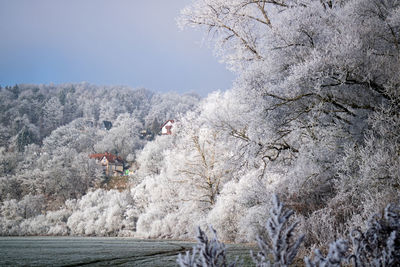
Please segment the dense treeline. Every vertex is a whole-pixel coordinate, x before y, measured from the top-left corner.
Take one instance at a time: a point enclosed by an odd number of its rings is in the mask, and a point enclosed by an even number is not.
[[[0,143],[0,201],[29,199],[26,204],[39,202],[37,212],[56,209],[63,205],[67,199],[77,199],[85,195],[90,188],[96,188],[104,179],[102,168],[88,157],[92,153],[114,153],[128,162],[134,162],[136,151],[140,150],[148,140],[159,134],[161,124],[168,119],[174,118],[198,105],[199,97],[195,95],[162,94],[155,94],[145,89],[135,89],[120,87],[100,87],[83,83],[81,84],[49,85],[17,85],[0,89],[1,130]],[[105,129],[104,120],[112,123],[111,129]],[[146,131],[145,137],[141,132]]]
[[[3,200],[1,229],[3,233],[106,235],[134,235],[140,237],[169,238],[192,238],[197,225],[203,227],[211,223],[224,241],[251,241],[265,230],[262,226],[269,216],[270,198],[273,193],[278,193],[300,220],[300,228],[306,235],[304,242],[306,248],[327,244],[348,234],[351,228],[363,227],[365,221],[388,204],[398,202],[400,183],[400,96],[399,92],[400,78],[400,2],[392,0],[281,0],[277,1],[213,0],[198,0],[181,12],[180,25],[206,27],[211,34],[218,55],[238,76],[231,90],[211,94],[197,105],[184,105],[189,112],[181,116],[172,136],[159,136],[145,144],[136,144],[133,132],[126,135],[126,130],[105,136],[101,142],[87,145],[95,150],[100,148],[110,150],[109,145],[128,147],[124,154],[135,159],[139,167],[132,182],[132,189],[122,192],[100,190],[71,194],[67,183],[62,189],[51,189],[55,179],[48,179],[49,184],[41,183],[43,175],[30,170],[17,174],[25,178],[17,181],[36,181],[34,185],[24,182],[24,186],[42,188],[39,194],[11,196]],[[126,114],[112,117],[117,121],[129,121],[130,125],[144,124],[148,129],[157,115],[147,119],[151,111],[137,116],[135,109],[118,113],[115,109],[125,106],[111,104],[95,113],[100,120],[108,119],[107,114]],[[73,130],[80,122],[76,120],[58,129],[42,141],[41,148],[58,146],[60,138],[69,138],[61,155],[70,155],[69,149],[79,150],[82,142],[74,143]],[[56,191],[53,195],[64,194],[59,209],[36,216],[22,216],[22,210],[36,210],[32,203],[41,203],[44,189]],[[26,163],[34,161],[44,166],[50,162],[47,158],[35,159],[35,144],[24,149]],[[50,119],[36,129],[38,140],[57,124]],[[1,184],[16,188],[12,166]],[[70,183],[84,183],[91,187],[93,176],[83,176]],[[15,156],[8,148],[2,152],[2,163]],[[51,177],[58,177],[56,172],[64,166],[51,164],[58,167],[52,169]],[[87,107],[89,109],[97,105],[86,98]],[[15,137],[21,129],[9,134],[16,145]],[[161,101],[154,101],[149,108],[156,107]],[[165,114],[166,108],[159,111],[153,114]],[[10,159],[11,165],[22,161]],[[92,94],[109,94],[100,90]],[[9,212],[20,209],[18,215]],[[9,98],[16,96],[8,90]],[[82,114],[93,114],[84,109]],[[144,96],[137,101],[145,101]]]
[[[26,145],[33,143],[41,145],[44,138],[48,137],[58,127],[66,125],[76,119],[82,118],[93,126],[100,126],[105,121],[115,121],[120,114],[127,113],[136,118],[143,129],[158,133],[160,124],[182,112],[186,111],[195,105],[200,97],[188,94],[181,96],[173,93],[161,95],[145,89],[134,89],[126,87],[101,87],[82,83],[80,84],[46,85],[20,85],[0,87],[0,123],[1,127],[0,144],[4,147],[23,151]]]
[[[144,181],[132,191],[144,206],[137,205],[141,211],[137,224],[137,231],[152,236],[189,237],[194,235],[194,225],[204,226],[211,222],[223,240],[246,241],[253,240],[263,230],[261,226],[268,216],[271,194],[275,192],[283,196],[285,202],[295,211],[307,238],[304,243],[306,247],[328,243],[358,227],[378,210],[382,211],[387,204],[397,202],[399,197],[400,159],[399,65],[400,10],[399,1],[368,0],[320,1],[290,1],[205,0],[196,2],[183,10],[180,25],[206,27],[215,41],[217,53],[239,76],[231,90],[211,95],[201,103],[198,109],[181,120],[180,131],[174,137],[174,146],[167,152],[157,173],[143,173]],[[150,153],[147,145],[143,153]]]

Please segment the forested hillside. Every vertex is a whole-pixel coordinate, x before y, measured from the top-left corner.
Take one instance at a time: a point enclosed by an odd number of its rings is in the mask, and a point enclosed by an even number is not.
[[[175,118],[197,106],[200,97],[193,95],[179,95],[174,93],[157,94],[145,89],[135,89],[120,87],[101,87],[85,84],[45,85],[19,85],[0,88],[0,130],[0,201],[4,204],[22,200],[33,207],[23,207],[22,219],[61,207],[69,199],[78,199],[87,193],[89,189],[98,188],[103,184],[105,179],[102,167],[88,156],[93,153],[112,153],[122,158],[127,164],[135,162],[136,153],[149,141],[159,134],[162,123],[168,119]],[[111,122],[111,128],[107,129],[104,122]],[[17,208],[11,212],[18,212]]]
[[[306,235],[304,244],[306,248],[323,245],[347,235],[351,229],[365,226],[364,221],[390,203],[398,202],[400,183],[400,61],[400,2],[392,0],[279,0],[275,1],[213,0],[198,0],[183,10],[179,22],[182,27],[206,27],[217,54],[238,77],[230,90],[211,94],[196,105],[198,98],[190,95],[153,95],[144,90],[132,91],[104,88],[93,90],[80,86],[60,88],[3,88],[1,101],[2,145],[1,158],[2,178],[0,231],[4,234],[126,235],[157,238],[192,238],[198,225],[212,224],[224,241],[252,241],[264,231],[263,224],[268,219],[272,193],[277,193],[297,215],[301,229]],[[131,189],[123,191],[89,190],[100,176],[94,175],[96,167],[88,162],[82,167],[83,158],[90,152],[114,151],[133,159],[139,167],[131,181]],[[157,137],[146,143],[129,129],[155,129],[160,122],[175,116],[179,119],[172,135]],[[95,124],[105,120],[112,121],[116,131],[81,130],[85,118],[93,118]],[[65,168],[80,165],[78,174]]]

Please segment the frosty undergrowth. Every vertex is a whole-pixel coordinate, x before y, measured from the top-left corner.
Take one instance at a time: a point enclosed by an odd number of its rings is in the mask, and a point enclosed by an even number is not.
[[[355,267],[366,266],[400,266],[400,205],[391,205],[386,206],[383,216],[375,215],[369,220],[365,231],[357,230],[353,230],[350,236],[352,246],[350,246],[348,241],[341,239],[335,241],[330,244],[328,253],[325,257],[320,250],[316,249],[312,258],[308,257],[304,257],[304,262],[307,267],[329,267],[342,266],[342,264],[350,264]],[[279,201],[278,197],[274,194],[273,201],[273,206],[270,211],[271,216],[268,220],[265,226],[268,234],[268,241],[261,237],[256,238],[260,252],[255,256],[251,250],[252,259],[256,267],[280,267],[289,266],[293,264],[305,235],[302,235],[294,240],[293,234],[298,222],[290,223],[289,218],[295,213],[291,210],[285,209],[283,203]],[[240,266],[237,259],[235,262],[228,262],[225,245],[218,240],[216,231],[210,226],[210,229],[213,234],[213,238],[209,240],[206,234],[199,227],[197,236],[198,244],[193,248],[192,252],[186,252],[185,256],[179,255],[177,261],[180,267],[213,266]]]

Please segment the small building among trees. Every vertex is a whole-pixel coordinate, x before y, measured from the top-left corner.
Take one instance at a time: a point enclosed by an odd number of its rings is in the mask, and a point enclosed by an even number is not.
[[[109,121],[104,120],[103,123],[104,127],[106,130],[110,130],[112,127],[112,123],[113,122]]]
[[[174,120],[169,120],[165,122],[161,127],[161,134],[164,135],[171,135],[172,133],[172,131],[171,131],[175,122]]]
[[[120,157],[107,152],[104,153],[92,154],[89,156],[91,159],[95,159],[97,163],[102,165],[104,169],[105,175],[108,176],[123,175],[124,169],[124,160]]]

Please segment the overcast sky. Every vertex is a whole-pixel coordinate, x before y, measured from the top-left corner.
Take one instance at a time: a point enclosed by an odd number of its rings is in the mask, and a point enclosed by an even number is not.
[[[144,87],[155,91],[196,92],[204,96],[215,90],[224,90],[230,88],[234,76],[213,55],[212,50],[205,45],[201,45],[203,34],[192,29],[180,30],[176,25],[175,19],[179,14],[180,9],[191,3],[189,0],[10,0],[0,0],[0,85],[13,85],[19,83],[59,83],[84,81],[100,85],[128,85],[132,87]]]

